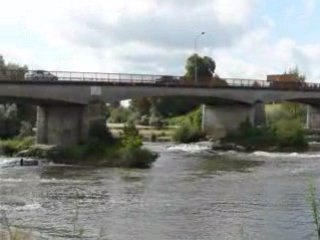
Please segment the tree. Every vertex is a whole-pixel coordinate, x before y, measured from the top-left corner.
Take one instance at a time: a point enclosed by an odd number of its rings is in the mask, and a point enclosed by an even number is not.
[[[281,104],[282,110],[287,114],[289,119],[298,119],[302,120],[304,114],[306,113],[306,109],[304,105],[299,103],[290,102],[286,102]],[[296,81],[304,83],[306,79],[306,76],[300,73],[298,66],[296,66],[296,67],[284,72],[284,74],[290,74],[295,75],[295,77]]]
[[[27,71],[28,71],[28,67],[26,65],[22,66],[19,65],[14,63],[10,63],[6,64],[4,59],[2,55],[0,55],[0,80],[24,80],[24,76]]]
[[[300,82],[305,82],[306,78],[306,76],[305,75],[301,75],[299,69],[297,65],[295,68],[291,68],[287,71],[284,72],[284,74],[288,74],[295,75],[296,80]]]
[[[132,99],[130,103],[130,108],[138,112],[140,116],[149,115],[150,113],[151,103],[151,99],[149,98],[140,98],[138,99]]]
[[[19,130],[23,121],[28,121],[32,125],[34,125],[35,121],[36,114],[36,110],[35,106],[30,105],[23,103],[17,104],[8,103],[0,105],[0,138],[8,138],[13,137],[19,134]],[[24,76],[27,71],[27,66],[21,66],[17,64],[11,63],[6,64],[6,63],[2,55],[0,55],[0,80],[6,80],[4,81],[13,80],[23,80]]]
[[[130,107],[133,111],[138,111],[140,117],[147,116],[153,119],[155,118],[162,118],[173,117],[186,114],[192,111],[201,105],[201,100],[197,98],[175,96],[169,97],[156,97],[135,99],[131,100]],[[197,62],[197,69],[198,73],[199,81],[204,83],[205,81],[211,82],[214,78],[218,83],[218,78],[214,75],[216,67],[215,61],[211,58],[207,56],[201,57],[196,54],[194,54],[187,59],[185,68],[186,70],[185,77],[178,78],[171,76],[163,76],[157,80],[158,83],[169,84],[174,84],[178,83],[182,81],[189,81],[193,82],[195,73],[195,65]],[[221,82],[225,80],[221,80]]]
[[[202,79],[200,78],[212,77],[215,72],[216,66],[216,65],[215,61],[211,58],[207,56],[201,57],[196,54],[194,54],[188,58],[186,64],[186,74],[184,74],[188,77],[194,78],[195,76],[195,69],[197,69],[197,75],[200,81]]]

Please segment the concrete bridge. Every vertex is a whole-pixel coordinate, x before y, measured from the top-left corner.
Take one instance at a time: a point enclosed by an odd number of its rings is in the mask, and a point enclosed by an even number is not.
[[[320,84],[308,83],[298,87],[286,86],[274,87],[264,80],[236,79],[220,79],[224,84],[219,84],[213,79],[204,83],[199,79],[200,84],[195,85],[192,81],[182,81],[183,77],[171,76],[124,74],[69,72],[50,72],[57,77],[54,82],[45,78],[25,79],[24,75],[12,74],[6,77],[2,77],[0,83],[0,102],[21,102],[34,104],[38,106],[37,115],[37,142],[49,144],[75,144],[85,140],[90,126],[94,121],[104,121],[104,104],[122,100],[155,96],[160,97],[173,96],[196,97],[203,99],[203,104],[209,99],[225,100],[223,105],[203,106],[203,127],[208,132],[214,132],[223,135],[227,132],[234,131],[242,121],[248,118],[257,126],[265,123],[264,104],[285,101],[292,101],[310,105],[309,124],[310,128],[320,128],[320,112],[317,108],[320,104]]]

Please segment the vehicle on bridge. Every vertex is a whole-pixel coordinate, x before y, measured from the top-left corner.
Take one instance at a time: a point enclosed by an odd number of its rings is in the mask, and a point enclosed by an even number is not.
[[[297,74],[282,74],[280,75],[268,75],[267,78],[267,82],[269,82],[271,88],[292,89],[298,89],[303,88],[307,86],[303,79],[297,78]]]
[[[174,85],[179,84],[179,79],[177,77],[173,76],[166,75],[161,77],[157,79],[156,80],[156,84]]]
[[[57,81],[58,79],[58,77],[48,71],[40,70],[34,70],[36,71],[31,71],[26,73],[25,76],[25,80],[36,81],[40,80],[43,81]]]

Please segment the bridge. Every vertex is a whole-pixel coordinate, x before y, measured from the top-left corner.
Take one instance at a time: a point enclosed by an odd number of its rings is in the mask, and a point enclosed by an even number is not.
[[[195,97],[202,99],[204,104],[209,99],[225,100],[223,105],[204,105],[203,110],[203,128],[208,132],[223,135],[227,132],[235,131],[240,123],[249,118],[251,122],[257,125],[265,124],[264,104],[276,102],[291,101],[311,105],[308,119],[310,128],[320,128],[320,83],[305,83],[301,85],[287,85],[275,86],[266,80],[215,78],[198,79],[197,85],[191,78],[173,76],[134,74],[75,72],[50,71],[50,75],[38,75],[33,71],[28,71],[28,76],[20,71],[9,71],[0,75],[0,102],[23,102],[37,105],[37,143],[71,145],[85,140],[91,124],[97,121],[105,121],[103,112],[105,103],[110,103],[121,100],[148,97],[166,97],[170,96]]]

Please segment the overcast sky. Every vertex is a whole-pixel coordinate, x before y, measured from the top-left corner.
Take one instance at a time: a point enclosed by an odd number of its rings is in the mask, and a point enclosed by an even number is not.
[[[194,39],[202,30],[207,33],[198,39],[198,53],[212,57],[216,61],[218,74],[223,77],[256,78],[264,78],[267,73],[280,73],[289,68],[297,65],[310,81],[320,81],[320,32],[318,24],[320,23],[320,3],[316,0],[115,0],[57,0],[53,1],[35,0],[10,0],[1,3],[0,30],[0,53],[9,61],[27,65],[33,69],[88,71],[175,74],[184,74],[185,59],[194,52]]]

